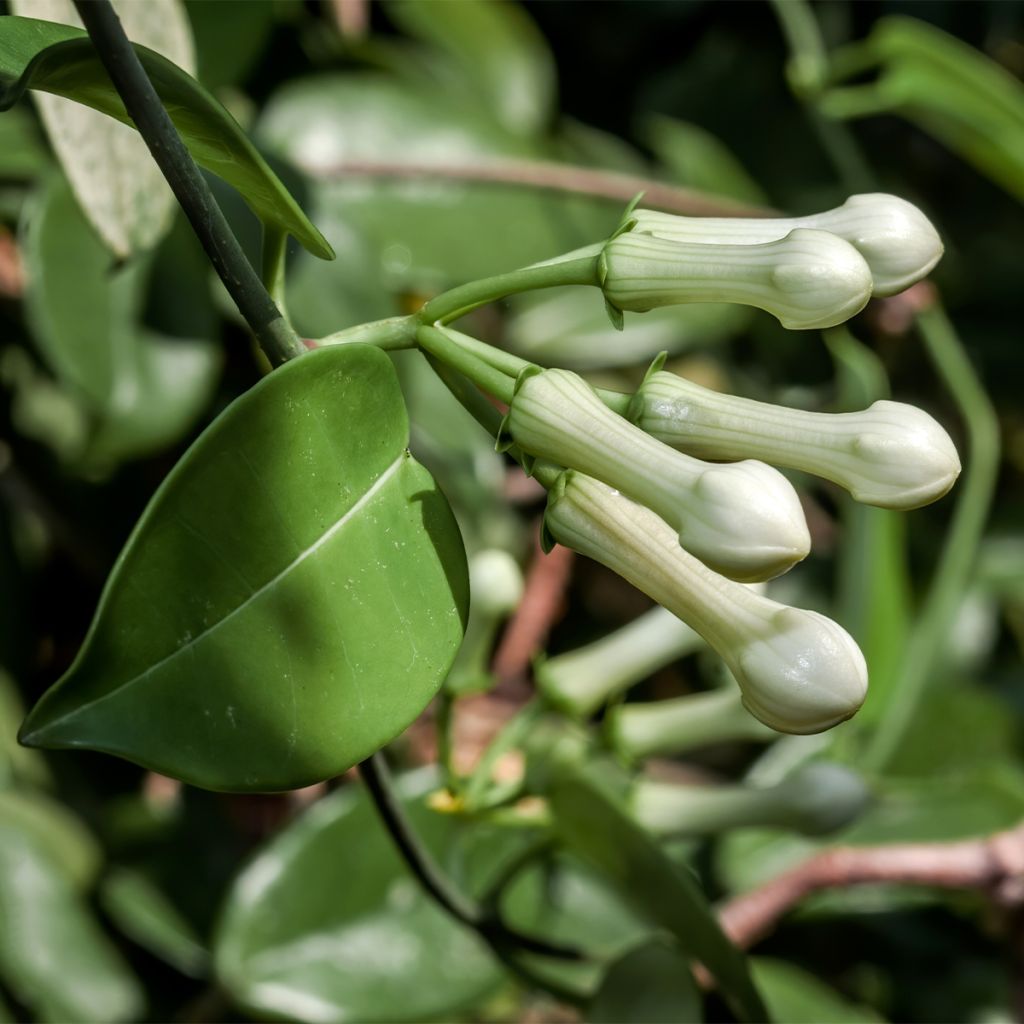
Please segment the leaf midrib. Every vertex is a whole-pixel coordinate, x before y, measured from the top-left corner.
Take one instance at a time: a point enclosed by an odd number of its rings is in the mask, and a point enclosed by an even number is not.
[[[137,675],[123,682],[114,689],[79,706],[49,723],[65,722],[123,693],[181,655],[190,650],[240,613],[267,591],[275,586],[308,558],[328,542],[362,509],[367,506],[394,476],[405,461],[407,453],[403,450],[348,510],[315,541],[298,555],[275,576],[252,592],[247,598],[221,618],[181,645]]]

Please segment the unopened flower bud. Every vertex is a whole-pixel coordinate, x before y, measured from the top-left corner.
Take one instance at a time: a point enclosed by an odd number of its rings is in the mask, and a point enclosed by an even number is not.
[[[839,207],[822,213],[796,218],[689,218],[645,210],[634,210],[629,216],[637,222],[633,232],[643,232],[669,241],[695,243],[756,244],[781,239],[795,229],[811,229],[828,232],[845,240],[855,247],[868,264],[873,280],[873,293],[877,296],[893,295],[922,279],[933,269],[943,254],[943,244],[934,226],[916,206],[898,197],[882,193],[852,195]]]
[[[872,275],[862,255],[847,241],[826,232],[799,228],[776,240],[752,244],[668,240],[635,227],[612,238],[604,248],[601,259],[603,292],[611,307],[624,311],[644,311],[657,307],[689,302],[729,302],[758,307],[777,317],[789,329],[825,328],[841,324],[862,309],[872,294]]]
[[[806,412],[718,393],[662,370],[651,374],[636,393],[629,415],[643,431],[696,457],[727,460],[753,458],[811,473],[845,487],[857,501],[892,509],[908,510],[925,505],[945,495],[958,477],[961,467],[957,451],[944,428],[926,412],[910,405],[880,399],[861,412],[833,414]]]
[[[545,522],[546,535],[611,568],[691,626],[720,654],[742,690],[744,706],[758,719],[776,730],[793,733],[818,733],[852,716],[865,700],[868,674],[862,653],[843,628],[819,613],[784,606],[714,573],[678,545],[673,529],[651,511],[583,473],[567,472],[551,490]]]
[[[709,464],[674,451],[607,408],[590,386],[577,375],[566,370],[549,370],[521,378],[504,426],[514,441],[526,452],[598,478],[651,509],[678,531],[678,543],[706,564],[734,579],[749,581],[768,579],[785,571],[808,554],[811,541],[799,501],[790,483],[776,470],[752,459],[728,465]]]
[[[821,835],[836,831],[856,819],[869,803],[870,793],[859,775],[835,763],[815,762],[799,770],[777,785],[765,788],[748,785],[720,786],[683,786],[643,780],[637,783],[632,796],[632,808],[638,820],[652,831],[675,836],[708,834],[739,827],[770,827],[787,829],[807,835]]]
[[[470,593],[473,606],[485,615],[493,617],[509,614],[516,608],[522,596],[524,584],[522,572],[516,560],[507,552],[499,548],[488,548],[476,552],[469,560]]]

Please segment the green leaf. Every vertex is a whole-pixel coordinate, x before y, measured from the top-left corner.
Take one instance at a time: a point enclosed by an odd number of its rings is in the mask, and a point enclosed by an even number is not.
[[[220,364],[220,352],[210,341],[168,338],[140,328],[139,321],[148,261],[137,261],[112,269],[110,255],[85,219],[66,182],[56,174],[49,179],[26,210],[22,239],[28,279],[26,308],[33,335],[45,359],[58,378],[83,400],[95,421],[84,452],[77,452],[77,459],[106,462],[147,454],[178,440],[206,408],[212,394]]]
[[[0,792],[0,823],[17,830],[33,842],[37,849],[79,889],[86,889],[94,880],[101,862],[101,853],[95,840],[80,821],[62,804],[38,792],[6,790]]]
[[[100,897],[104,910],[124,934],[186,975],[192,977],[202,977],[206,974],[208,954],[192,928],[158,887],[144,873],[126,868],[118,868],[109,873],[101,882]]]
[[[345,346],[314,351],[276,370],[229,407],[193,445],[158,490],[118,559],[81,652],[69,671],[38,703],[23,727],[22,740],[32,745],[99,749],[206,788],[246,791],[294,788],[337,775],[393,738],[415,718],[439,688],[461,640],[467,599],[465,555],[450,510],[428,473],[407,454],[408,425],[394,369],[384,352],[365,346]]]
[[[752,972],[773,1017],[788,1024],[870,1024],[881,1019],[867,1008],[848,1002],[809,972],[785,961],[755,956],[750,961]]]
[[[551,257],[605,237],[616,225],[622,209],[615,204],[492,182],[475,183],[430,176],[408,178],[337,173],[333,168],[354,161],[399,168],[412,163],[462,167],[547,155],[542,145],[509,135],[467,97],[373,73],[320,75],[288,83],[272,96],[261,116],[257,135],[271,149],[317,179],[315,206],[333,240],[344,247],[355,234],[371,246],[373,274],[392,292],[429,291]],[[322,288],[348,289],[352,286],[332,266],[311,267]]]
[[[71,879],[49,858],[33,836],[0,811],[0,976],[12,994],[42,1021],[101,1021],[114,1023],[141,1019],[144,997],[138,983],[77,894]]]
[[[702,998],[685,959],[678,950],[658,941],[654,941],[631,951],[611,965],[604,977],[587,1015],[588,1024],[683,1024],[703,1021]]]
[[[768,1020],[767,1015],[747,970],[745,957],[732,945],[721,930],[696,880],[683,868],[677,867],[613,800],[589,782],[579,777],[565,777],[553,786],[550,797],[556,830],[566,845],[608,877],[627,901],[650,920],[669,931],[687,954],[700,960],[716,978],[722,993],[743,1020]]]
[[[20,783],[26,783],[31,786],[44,787],[49,786],[50,780],[48,768],[40,755],[19,745],[16,740],[17,727],[25,715],[20,696],[10,676],[0,667],[0,789]],[[14,600],[14,594],[3,593],[4,599]],[[5,572],[9,571],[9,566],[5,564],[1,566]]]
[[[169,227],[175,203],[172,193],[143,140],[132,128],[64,97],[37,92],[34,97],[51,143],[84,212],[109,249],[121,259],[151,248]],[[181,0],[154,0],[141,4],[120,1],[115,6],[129,39],[148,46],[188,72],[195,72],[191,31]],[[81,27],[81,21],[71,0],[10,0],[13,14],[41,17],[47,21]]]
[[[483,109],[513,133],[534,136],[545,129],[553,111],[555,87],[555,67],[544,38],[523,9],[511,3],[495,3],[490,0],[463,0],[459,4],[441,0],[392,0],[385,6],[390,17],[402,30],[435,46],[445,53],[459,73],[460,85],[465,92],[478,98]]]
[[[215,940],[215,965],[219,981],[235,1000],[260,1015],[324,1022],[354,1021],[360,1024],[453,1019],[459,1010],[474,1006],[498,985],[504,975],[480,939],[438,907],[408,872],[362,790],[351,784],[323,799],[266,846],[236,880],[228,896]],[[458,879],[477,862],[472,845],[481,829],[430,810],[422,799],[436,784],[436,774],[429,770],[404,777],[397,785],[418,835],[452,877]],[[484,849],[483,864],[492,864],[495,854]],[[499,838],[498,849],[509,846],[509,837]]]
[[[145,69],[195,160],[236,188],[261,220],[289,232],[317,257],[331,259],[332,250],[224,107],[193,78],[162,56],[142,46],[135,47]],[[84,32],[73,27],[6,15],[0,19],[0,111],[8,108],[28,89],[36,89],[73,99],[126,123],[129,117]]]

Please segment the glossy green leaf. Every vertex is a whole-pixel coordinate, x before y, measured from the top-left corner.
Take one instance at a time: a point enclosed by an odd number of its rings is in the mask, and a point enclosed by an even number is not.
[[[785,961],[762,957],[751,957],[751,970],[773,1018],[791,1024],[870,1024],[881,1019],[865,1007],[850,1003],[808,971]]]
[[[511,3],[495,3],[490,0],[463,0],[459,4],[440,0],[390,0],[386,7],[389,17],[404,30],[442,50],[459,73],[460,84],[468,94],[478,96],[481,107],[512,132],[530,135],[543,131],[552,115],[555,86],[555,68],[544,39],[523,9]]]
[[[149,76],[197,163],[236,187],[260,219],[293,234],[310,252],[324,259],[331,259],[332,250],[224,107],[193,78],[162,56],[141,46],[136,49]],[[84,32],[75,28],[29,18],[7,16],[0,18],[0,111],[8,108],[28,89],[36,89],[73,99],[126,123],[128,115]]]
[[[392,1022],[454,1019],[458,1011],[474,1006],[501,982],[502,972],[480,939],[441,910],[409,874],[361,788],[353,784],[321,800],[259,852],[229,892],[215,942],[215,966],[220,984],[242,1005],[262,1015],[320,1022]],[[397,785],[418,835],[457,884],[464,885],[474,866],[473,845],[482,829],[430,810],[422,799],[436,784],[436,775],[428,770],[404,778]],[[485,866],[495,859],[493,850],[483,850]],[[499,838],[497,849],[509,847],[508,839]]]
[[[208,954],[193,929],[159,888],[144,873],[126,868],[118,868],[109,873],[101,882],[100,897],[104,910],[124,934],[186,975],[199,978],[207,972]]]
[[[652,921],[669,931],[687,954],[699,959],[716,978],[722,993],[742,1019],[762,1021],[769,1019],[749,975],[744,955],[732,945],[721,930],[698,883],[686,869],[675,865],[611,798],[585,779],[569,776],[557,782],[549,795],[557,832],[569,848],[606,875],[627,902]]]
[[[71,879],[49,858],[32,835],[0,812],[0,977],[17,1000],[32,1009],[39,1021],[92,1021],[117,1022],[138,1020],[143,1012],[143,996],[138,983],[78,895]]]
[[[685,1024],[703,1021],[702,998],[686,959],[679,950],[659,941],[654,941],[631,951],[610,966],[587,1013],[588,1024]]]
[[[38,703],[23,727],[22,739],[32,745],[100,749],[208,789],[269,790],[292,788],[337,775],[393,738],[415,718],[439,688],[461,640],[467,595],[465,555],[449,507],[428,473],[407,454],[408,426],[395,373],[386,355],[368,346],[345,346],[314,351],[278,369],[233,404],[193,445],[158,490],[118,559],[83,647],[68,673]]]
[[[220,366],[220,354],[213,342],[165,337],[140,328],[139,322],[148,262],[138,261],[112,268],[110,255],[85,219],[65,180],[55,175],[46,182],[26,212],[22,239],[28,278],[26,306],[35,339],[49,367],[84,403],[95,422],[77,458],[106,463],[156,451],[178,440],[200,416],[210,400]]]
[[[37,92],[33,96],[57,157],[85,214],[111,251],[123,259],[152,247],[169,227],[175,202],[172,193],[143,140],[132,128],[68,98]],[[181,0],[150,0],[143,4],[120,1],[114,6],[130,39],[158,52],[190,74],[195,70],[191,31]],[[82,23],[71,0],[11,0],[12,13],[79,27]]]
[[[314,204],[332,241],[343,247],[354,233],[372,248],[371,277],[381,280],[390,292],[429,291],[551,257],[607,236],[621,216],[621,205],[491,182],[478,183],[428,176],[412,178],[344,174],[346,162],[365,162],[398,168],[422,163],[461,167],[547,155],[542,145],[512,136],[479,110],[470,98],[372,73],[320,75],[288,83],[271,97],[258,124],[258,136],[268,147],[318,180]],[[321,288],[346,289],[359,286],[362,274],[351,284],[332,267],[311,265],[301,271],[315,276]]]
[[[85,889],[93,882],[100,866],[101,852],[95,840],[78,818],[62,804],[44,794],[29,790],[21,791],[0,791],[0,823],[17,830],[32,841],[39,851],[79,889]]]
[[[836,53],[835,65],[840,74],[862,74],[866,69],[878,67],[881,76],[872,83],[830,90],[821,99],[821,110],[834,117],[854,117],[888,112],[900,114],[931,134],[1018,199],[1024,199],[1024,85],[1007,70],[971,46],[926,22],[903,16],[880,18],[868,39]]]

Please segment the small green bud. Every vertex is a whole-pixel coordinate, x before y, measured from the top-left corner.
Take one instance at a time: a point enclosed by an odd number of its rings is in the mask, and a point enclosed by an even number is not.
[[[630,409],[631,417],[641,429],[666,443],[697,457],[722,460],[753,458],[804,471],[832,481],[847,489],[857,501],[892,509],[908,510],[928,504],[947,494],[961,471],[959,456],[946,431],[926,412],[910,405],[880,399],[861,412],[827,414],[795,410],[711,391],[663,370],[650,375],[637,392]]]
[[[775,786],[761,788],[749,785],[727,786],[684,786],[641,780],[635,786],[632,797],[632,808],[638,820],[652,831],[676,836],[708,834],[739,827],[774,827],[814,836],[835,832],[857,818],[870,801],[870,792],[859,775],[835,763],[815,762],[799,770]]]
[[[504,427],[523,451],[596,477],[651,509],[678,531],[678,543],[712,568],[740,581],[766,580],[785,571],[808,554],[811,539],[793,486],[776,470],[752,459],[728,465],[708,464],[670,449],[607,408],[587,382],[572,372],[555,369],[521,378]]]
[[[840,626],[819,613],[784,606],[714,573],[678,545],[673,529],[653,512],[581,472],[564,473],[550,492],[545,528],[554,539],[611,568],[691,626],[719,653],[739,684],[745,706],[755,717],[776,730],[798,734],[820,732],[854,715],[866,697],[867,675],[865,660],[855,642]]]
[[[821,230],[797,229],[776,240],[753,244],[668,240],[637,227],[610,240],[602,253],[604,298],[620,310],[642,312],[656,307],[691,302],[729,302],[758,307],[777,317],[789,329],[827,328],[844,322],[862,309],[872,294],[872,276],[866,261],[849,242]]]
[[[882,193],[852,195],[839,207],[822,213],[796,218],[749,219],[745,218],[689,218],[645,210],[635,210],[629,216],[637,222],[633,232],[643,232],[668,241],[680,242],[754,245],[783,238],[795,229],[810,229],[828,232],[843,239],[856,248],[869,266],[873,281],[873,293],[877,296],[893,295],[922,279],[933,269],[943,254],[943,244],[934,226],[916,206],[898,197]]]

